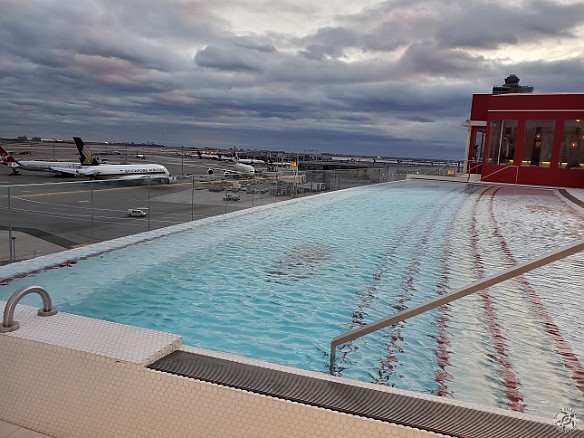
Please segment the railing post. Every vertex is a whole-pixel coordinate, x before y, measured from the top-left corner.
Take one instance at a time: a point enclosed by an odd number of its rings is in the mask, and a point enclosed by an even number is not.
[[[152,230],[151,229],[151,185],[151,181],[152,180],[148,179],[148,216],[147,220],[148,226],[148,231]]]
[[[195,193],[195,179],[194,175],[191,176],[192,182],[192,187],[191,206],[191,220],[194,221],[194,215],[195,207],[194,209]]]
[[[91,214],[91,241],[93,244],[94,240],[94,194],[93,181],[90,181],[90,194]]]
[[[10,262],[14,262],[13,245],[12,225],[11,216],[11,187],[9,186],[7,187],[8,207],[8,236],[9,252],[9,256]]]

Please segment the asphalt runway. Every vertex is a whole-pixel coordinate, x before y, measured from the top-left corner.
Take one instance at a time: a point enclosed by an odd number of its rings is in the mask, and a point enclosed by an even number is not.
[[[239,179],[226,179],[222,170],[233,167],[228,163],[183,156],[180,150],[166,150],[162,151],[128,147],[128,162],[138,163],[151,162],[165,165],[177,181],[170,184],[140,184],[108,180],[97,181],[76,177],[61,177],[45,172],[20,171],[20,175],[11,175],[11,169],[5,166],[0,167],[0,263],[10,262],[10,256],[17,260],[177,224],[286,199],[290,197],[274,195],[275,182],[269,178]],[[20,160],[58,160],[75,161],[78,155],[71,152],[75,145],[48,145],[2,145],[5,149],[17,152],[30,151],[30,155],[13,155]],[[110,164],[126,161],[126,150],[119,155],[106,155]],[[142,209],[148,213],[145,218],[128,217],[128,209]],[[228,192],[227,188],[239,185],[250,189],[251,194],[246,191]],[[8,234],[9,227],[18,246],[10,250]],[[223,200],[227,193],[240,196],[240,201]],[[209,191],[209,187],[224,187],[222,191]],[[214,175],[208,175],[207,168],[215,169]],[[145,159],[136,158],[137,153],[145,155]],[[95,155],[95,146],[89,146]]]

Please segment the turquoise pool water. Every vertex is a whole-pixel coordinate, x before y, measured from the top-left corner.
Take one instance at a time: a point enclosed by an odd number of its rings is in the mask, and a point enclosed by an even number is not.
[[[340,333],[450,291],[584,237],[584,218],[552,191],[409,181],[365,187],[326,194],[196,223],[188,230],[78,261],[70,267],[48,270],[0,285],[0,299],[6,300],[17,288],[35,283],[46,288],[61,311],[180,334],[185,344],[229,352],[314,371],[328,372],[330,340]],[[580,410],[584,392],[584,376],[578,376],[578,365],[584,361],[584,324],[578,314],[584,293],[584,256],[580,254],[426,314],[347,344],[337,351],[336,373],[345,377],[552,417],[562,406]],[[566,362],[566,344],[573,356]]]

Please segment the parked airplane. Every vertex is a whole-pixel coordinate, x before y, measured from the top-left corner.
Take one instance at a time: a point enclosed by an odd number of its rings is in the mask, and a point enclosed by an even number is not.
[[[227,162],[234,162],[234,169],[218,169],[223,171],[225,175],[233,174],[237,174],[252,175],[256,173],[256,169],[251,164],[264,164],[263,160],[239,159],[236,153],[234,157],[228,156],[224,156],[216,154],[204,154],[197,150],[198,157],[201,159],[209,159],[222,161]],[[208,168],[207,171],[208,174],[213,174],[216,169]]]
[[[224,172],[224,175],[253,175],[257,172],[253,166],[239,162],[236,157],[235,165],[234,163],[233,169],[219,169]],[[211,175],[218,169],[207,168],[207,173]]]
[[[264,165],[266,164],[264,160],[258,159],[246,158],[248,159],[240,158],[239,157],[238,161],[243,164],[247,164],[252,165],[256,164],[260,165]]]
[[[221,159],[220,155],[215,153],[209,154],[200,152],[198,149],[197,152],[198,158],[203,159],[207,159],[216,160],[220,161]]]
[[[62,168],[55,170],[61,173],[73,175],[87,176],[93,178],[99,178],[138,179],[164,177],[170,177],[170,173],[164,166],[157,164],[99,164],[81,138],[77,137],[73,137],[79,153],[82,166],[75,169],[64,169]]]
[[[69,169],[78,169],[83,165],[78,162],[50,161],[36,160],[17,160],[0,145],[0,151],[3,163],[12,169],[12,174],[19,175],[19,170],[40,171],[59,173],[58,169],[68,168]]]

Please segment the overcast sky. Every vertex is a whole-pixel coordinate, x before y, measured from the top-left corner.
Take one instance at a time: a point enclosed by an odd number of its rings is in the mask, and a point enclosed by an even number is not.
[[[0,0],[0,138],[20,135],[62,138],[80,136],[87,140],[149,142],[170,145],[253,148],[382,156],[461,159],[464,153],[466,132],[460,123],[469,116],[472,93],[488,93],[511,73],[518,74],[522,85],[533,85],[536,92],[584,92],[584,2],[580,0],[529,0],[472,2],[467,0],[351,0],[235,0]]]

